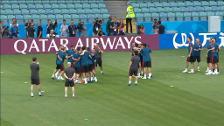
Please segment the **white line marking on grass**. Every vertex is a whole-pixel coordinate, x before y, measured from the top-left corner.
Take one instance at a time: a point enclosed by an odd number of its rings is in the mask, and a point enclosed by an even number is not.
[[[88,119],[86,118],[83,120],[88,121]]]
[[[174,88],[174,86],[172,85],[169,86],[172,88]]]
[[[26,84],[29,83],[25,81],[24,83]]]

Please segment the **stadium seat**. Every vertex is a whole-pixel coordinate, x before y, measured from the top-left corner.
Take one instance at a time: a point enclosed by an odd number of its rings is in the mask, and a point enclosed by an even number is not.
[[[75,5],[73,4],[67,4],[67,9],[75,9]]]
[[[183,2],[178,2],[175,4],[176,3],[172,3],[179,7],[184,7],[185,5],[185,3]]]
[[[207,14],[204,12],[199,12],[200,20],[202,21],[206,21],[207,19]]]
[[[21,10],[17,9],[13,9],[13,13],[14,15],[18,15],[22,13]]]
[[[38,10],[40,14],[46,14],[46,11],[44,9],[40,9]]]
[[[65,14],[64,13],[63,18],[67,20],[71,20],[72,16],[71,18],[71,15],[67,14]]]
[[[53,12],[54,10],[54,14],[60,14],[61,12],[61,10],[59,9],[54,9]]]
[[[91,4],[91,8],[98,8],[98,4],[93,4],[95,3]]]
[[[36,14],[33,14],[32,17],[32,19],[36,20],[40,19],[40,16]]]
[[[4,11],[6,15],[13,15],[13,10],[9,9],[7,9]]]
[[[204,10],[207,11],[212,11],[212,7],[208,6],[204,6]]]
[[[137,3],[133,3],[132,6],[135,8],[139,8],[141,6]]]
[[[1,13],[0,18],[0,19],[4,21],[4,22],[8,20],[6,19],[8,19],[6,15],[2,15]]]
[[[30,9],[35,9],[36,7],[35,8],[34,4],[27,4],[27,7]]]
[[[101,3],[99,3],[98,7],[99,5],[99,8],[106,8],[105,4]]]
[[[217,2],[215,1],[209,1],[209,6],[216,6],[217,4]]]
[[[183,13],[181,12],[176,12],[175,16],[176,14],[176,19],[179,21],[183,21]]]
[[[191,13],[189,12],[184,12],[184,20],[187,21],[191,21]]]
[[[58,9],[59,7],[59,5],[57,4],[52,4],[52,9]]]
[[[200,20],[198,12],[192,12],[191,16],[192,14],[192,20],[195,21],[199,21]]]
[[[152,18],[151,13],[144,13],[145,21],[152,21]]]
[[[24,19],[23,15],[16,15],[17,22],[19,23],[23,23]]]
[[[83,6],[84,9],[90,9],[91,8],[90,4],[84,3]]]
[[[168,20],[171,21],[175,21],[175,13],[171,12],[169,12],[168,15]]]
[[[144,2],[139,4],[140,8],[146,8],[147,7],[147,3]]]
[[[215,13],[211,11],[210,11],[206,13],[208,17],[209,16],[215,16]]]
[[[67,9],[67,5],[65,4],[59,4],[59,8],[62,9]]]
[[[152,2],[147,2],[147,6],[150,8],[155,6],[154,5]]]
[[[56,19],[55,15],[53,14],[51,14],[46,16],[48,17],[46,18],[51,19]]]
[[[79,15],[75,14],[73,14],[71,15],[73,19],[79,19]]]
[[[26,15],[27,13],[27,15],[30,14],[28,9],[23,9],[21,10],[22,14]]]
[[[197,1],[193,1],[193,6],[196,7],[201,6],[201,2]]]
[[[144,7],[143,9],[142,7],[142,12],[147,13],[145,12],[150,12],[149,8]]]
[[[15,15],[7,15],[7,19],[9,20],[13,20],[11,19],[15,18]]]
[[[42,5],[44,6],[43,7],[46,9],[51,9],[51,5],[47,3]]]
[[[34,6],[38,9],[43,9],[45,7],[41,4],[37,4]]]
[[[157,12],[157,9],[153,7],[154,8],[149,8],[149,11],[152,13]]]
[[[108,10],[104,8],[102,9],[100,9],[100,13],[105,14],[103,13],[108,13]]]
[[[201,4],[203,6],[209,6],[209,2],[205,1],[202,1]]]
[[[9,4],[3,4],[2,7],[2,9],[11,9],[11,5]]]
[[[167,13],[161,12],[163,13],[159,13],[160,19],[162,21],[167,21]]]
[[[17,4],[12,4],[12,9],[19,9],[19,5]]]
[[[19,7],[20,5],[20,9],[27,9],[29,7],[25,4],[20,4]]]
[[[159,14],[157,13],[152,13],[152,15],[151,15],[154,20],[155,18],[158,19],[159,18]]]
[[[70,13],[69,9],[61,9],[61,14],[69,14]]]
[[[133,10],[137,13],[140,13],[141,12],[141,8],[136,8]]]
[[[82,8],[82,4],[75,4],[75,8],[80,9],[78,8]]]
[[[144,21],[144,15],[141,13],[137,13],[139,14],[136,14],[137,21]]]
[[[77,10],[75,9],[68,9],[71,15],[72,14],[77,14]]]
[[[32,19],[31,15],[24,15],[24,20],[27,20]]]

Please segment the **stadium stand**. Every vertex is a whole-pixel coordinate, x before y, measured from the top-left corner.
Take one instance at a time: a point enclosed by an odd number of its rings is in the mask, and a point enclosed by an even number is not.
[[[159,18],[164,21],[176,21],[174,20],[183,21],[206,21],[209,15],[210,16],[222,16],[222,19],[224,19],[224,1],[222,0],[191,0],[193,1],[176,0],[134,0],[136,1],[130,0],[131,4],[133,5],[135,9],[136,15],[138,21],[153,21],[154,18]]]
[[[18,17],[18,20],[27,20],[31,18],[33,18],[36,23],[36,20],[42,19],[44,23],[45,21],[46,23],[47,18],[51,19],[55,19],[55,18],[59,19],[59,22],[62,22],[62,19],[70,19],[72,18],[81,19],[85,21],[91,21],[95,18],[99,17],[105,19],[107,19],[109,15],[106,7],[103,0],[84,0],[80,1],[72,0],[2,0],[1,3],[1,19],[8,22],[9,21],[14,17]]]

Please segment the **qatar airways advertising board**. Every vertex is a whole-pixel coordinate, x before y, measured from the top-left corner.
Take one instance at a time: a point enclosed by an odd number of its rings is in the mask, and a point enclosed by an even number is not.
[[[107,36],[101,37],[85,37],[79,38],[75,37],[71,38],[65,38],[45,39],[29,39],[31,38],[25,39],[0,39],[1,41],[1,55],[4,54],[26,54],[47,53],[52,53],[58,51],[58,46],[62,45],[67,48],[71,48],[69,47],[74,46],[76,48],[84,46],[88,47],[93,48],[95,44],[98,44],[101,48],[102,49],[106,51],[126,51],[130,50],[132,43],[146,43],[148,44],[150,48],[155,49],[153,50],[159,49],[158,35],[143,35],[141,36],[111,36],[105,37]]]

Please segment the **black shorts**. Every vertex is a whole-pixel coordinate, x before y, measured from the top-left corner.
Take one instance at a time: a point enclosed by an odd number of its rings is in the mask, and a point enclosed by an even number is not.
[[[75,73],[80,74],[81,72],[81,68],[77,67],[75,67]]]
[[[207,63],[209,63],[207,64],[212,63],[211,57],[209,55],[207,58]]]
[[[58,70],[59,68],[62,72],[64,69],[64,65],[62,64],[57,64],[56,69]]]
[[[95,64],[91,64],[90,67],[90,71],[94,70],[96,66]]]
[[[97,58],[96,61],[96,68],[99,64],[100,67],[102,67],[102,58]]]
[[[148,62],[144,62],[144,65],[143,63],[144,67],[151,67],[151,61],[146,61]]]
[[[201,57],[199,56],[194,56],[194,62],[197,61],[198,63],[201,62]]]
[[[129,76],[134,76],[132,75],[137,76],[138,72],[138,69],[130,69],[129,72]]]
[[[195,61],[195,58],[192,56],[189,57],[188,56],[186,61],[192,63],[196,62]]]
[[[66,79],[65,83],[65,87],[73,87],[74,86],[74,82],[75,81],[71,80]]]
[[[82,72],[86,73],[89,72],[89,66],[87,64],[86,66],[82,66],[81,71]]]
[[[39,85],[40,83],[40,79],[38,78],[31,78],[31,84],[34,85]]]
[[[217,64],[219,62],[219,58],[217,56],[213,56],[211,59],[211,63],[213,64]]]

